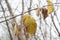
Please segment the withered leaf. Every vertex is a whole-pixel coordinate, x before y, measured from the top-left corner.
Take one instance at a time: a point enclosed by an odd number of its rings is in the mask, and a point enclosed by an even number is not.
[[[44,19],[48,16],[48,12],[47,14],[48,10],[46,8],[42,8],[42,12]]]
[[[36,10],[36,15],[39,16],[40,14],[40,10],[39,6]]]

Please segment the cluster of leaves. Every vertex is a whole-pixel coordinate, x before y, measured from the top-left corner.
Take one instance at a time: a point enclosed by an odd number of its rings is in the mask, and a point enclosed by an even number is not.
[[[28,14],[24,14],[26,15],[23,15],[22,21],[23,19],[23,25],[26,27],[24,28],[26,33],[33,35],[36,33],[37,26],[36,21],[35,19]],[[36,15],[39,16],[42,9],[42,12],[44,19],[49,15],[47,14],[51,14],[54,10],[54,7],[52,2],[49,0],[47,0],[48,8],[49,9],[43,8],[45,7],[41,8],[41,11],[39,7],[37,7],[36,11]],[[14,28],[14,32],[17,36],[19,32],[17,24],[15,24]]]
[[[47,0],[48,8],[47,9],[43,7],[44,8],[42,8],[37,7],[36,14],[38,16],[39,16],[41,11],[42,11],[42,12],[44,19],[49,15],[47,14],[51,14],[54,10],[54,7],[52,2],[49,0]],[[41,10],[39,9],[43,9]]]
[[[35,19],[28,14],[26,14],[24,15],[22,21],[23,19],[23,25],[25,26],[24,30],[25,28],[25,32],[31,35],[34,35],[36,33],[37,25]],[[15,23],[14,30],[15,35],[18,35],[19,31],[17,23],[16,25]]]

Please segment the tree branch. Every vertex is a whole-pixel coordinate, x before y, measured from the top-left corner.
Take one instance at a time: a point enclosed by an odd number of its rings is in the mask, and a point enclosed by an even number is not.
[[[8,0],[5,0],[6,3],[11,16],[13,17],[14,16],[13,11],[12,13],[12,9],[9,3],[8,4]],[[13,22],[16,23],[16,22],[15,18],[13,18]],[[14,25],[14,24],[13,23],[13,25]]]
[[[58,33],[59,34],[60,34],[58,29],[55,24],[52,14],[51,13],[51,17],[52,23],[53,23],[55,28]]]
[[[6,20],[5,13],[4,9],[1,3],[2,2],[0,2],[2,10],[4,14],[5,20],[8,30],[10,36],[10,40],[13,40],[10,30],[8,23]]]

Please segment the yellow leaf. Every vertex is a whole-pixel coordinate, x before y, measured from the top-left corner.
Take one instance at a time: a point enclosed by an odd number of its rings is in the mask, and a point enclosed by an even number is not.
[[[48,7],[48,13],[50,14],[54,11],[54,7],[52,2],[49,0],[47,1]]]
[[[19,33],[18,28],[17,23],[16,25],[15,23],[14,30],[15,35],[18,35],[18,31]]]
[[[26,27],[25,30],[26,28],[26,32],[32,35],[34,35],[36,33],[37,25],[35,19],[29,15],[28,16],[27,14],[23,16],[23,20],[24,20],[23,22]],[[26,19],[24,19],[24,18],[25,18]]]
[[[31,15],[27,14],[23,16],[23,21],[26,27],[29,23],[29,21],[28,21],[30,17],[30,16]]]
[[[53,5],[53,3],[49,0],[47,0],[47,4],[49,5]]]
[[[53,6],[49,6],[51,7],[48,7],[48,13],[50,14],[54,11],[54,7]]]
[[[38,7],[36,10],[36,15],[39,16],[40,12],[40,8]]]
[[[29,25],[29,27],[26,27],[26,32],[32,35],[34,35],[36,32],[36,24],[32,25]]]

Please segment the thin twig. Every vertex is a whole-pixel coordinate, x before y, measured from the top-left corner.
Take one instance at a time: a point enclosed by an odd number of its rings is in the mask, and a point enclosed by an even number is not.
[[[30,10],[32,5],[32,0],[30,0],[30,7],[27,9]],[[29,10],[29,15],[31,15],[30,11]]]
[[[55,24],[52,14],[51,15],[51,19],[53,24],[55,28],[58,33],[59,34],[60,34],[58,29]]]
[[[21,15],[23,14],[19,14],[19,15],[14,16],[8,19],[6,19],[6,21],[8,21]],[[33,9],[29,10],[31,11],[38,9],[37,8]],[[4,20],[0,22],[0,23],[5,22],[5,20]],[[30,11],[26,11],[25,13],[24,11],[24,14],[28,12]]]
[[[40,27],[39,28],[43,37],[44,40],[45,40],[44,37],[43,33],[41,29],[41,13],[40,15]]]

